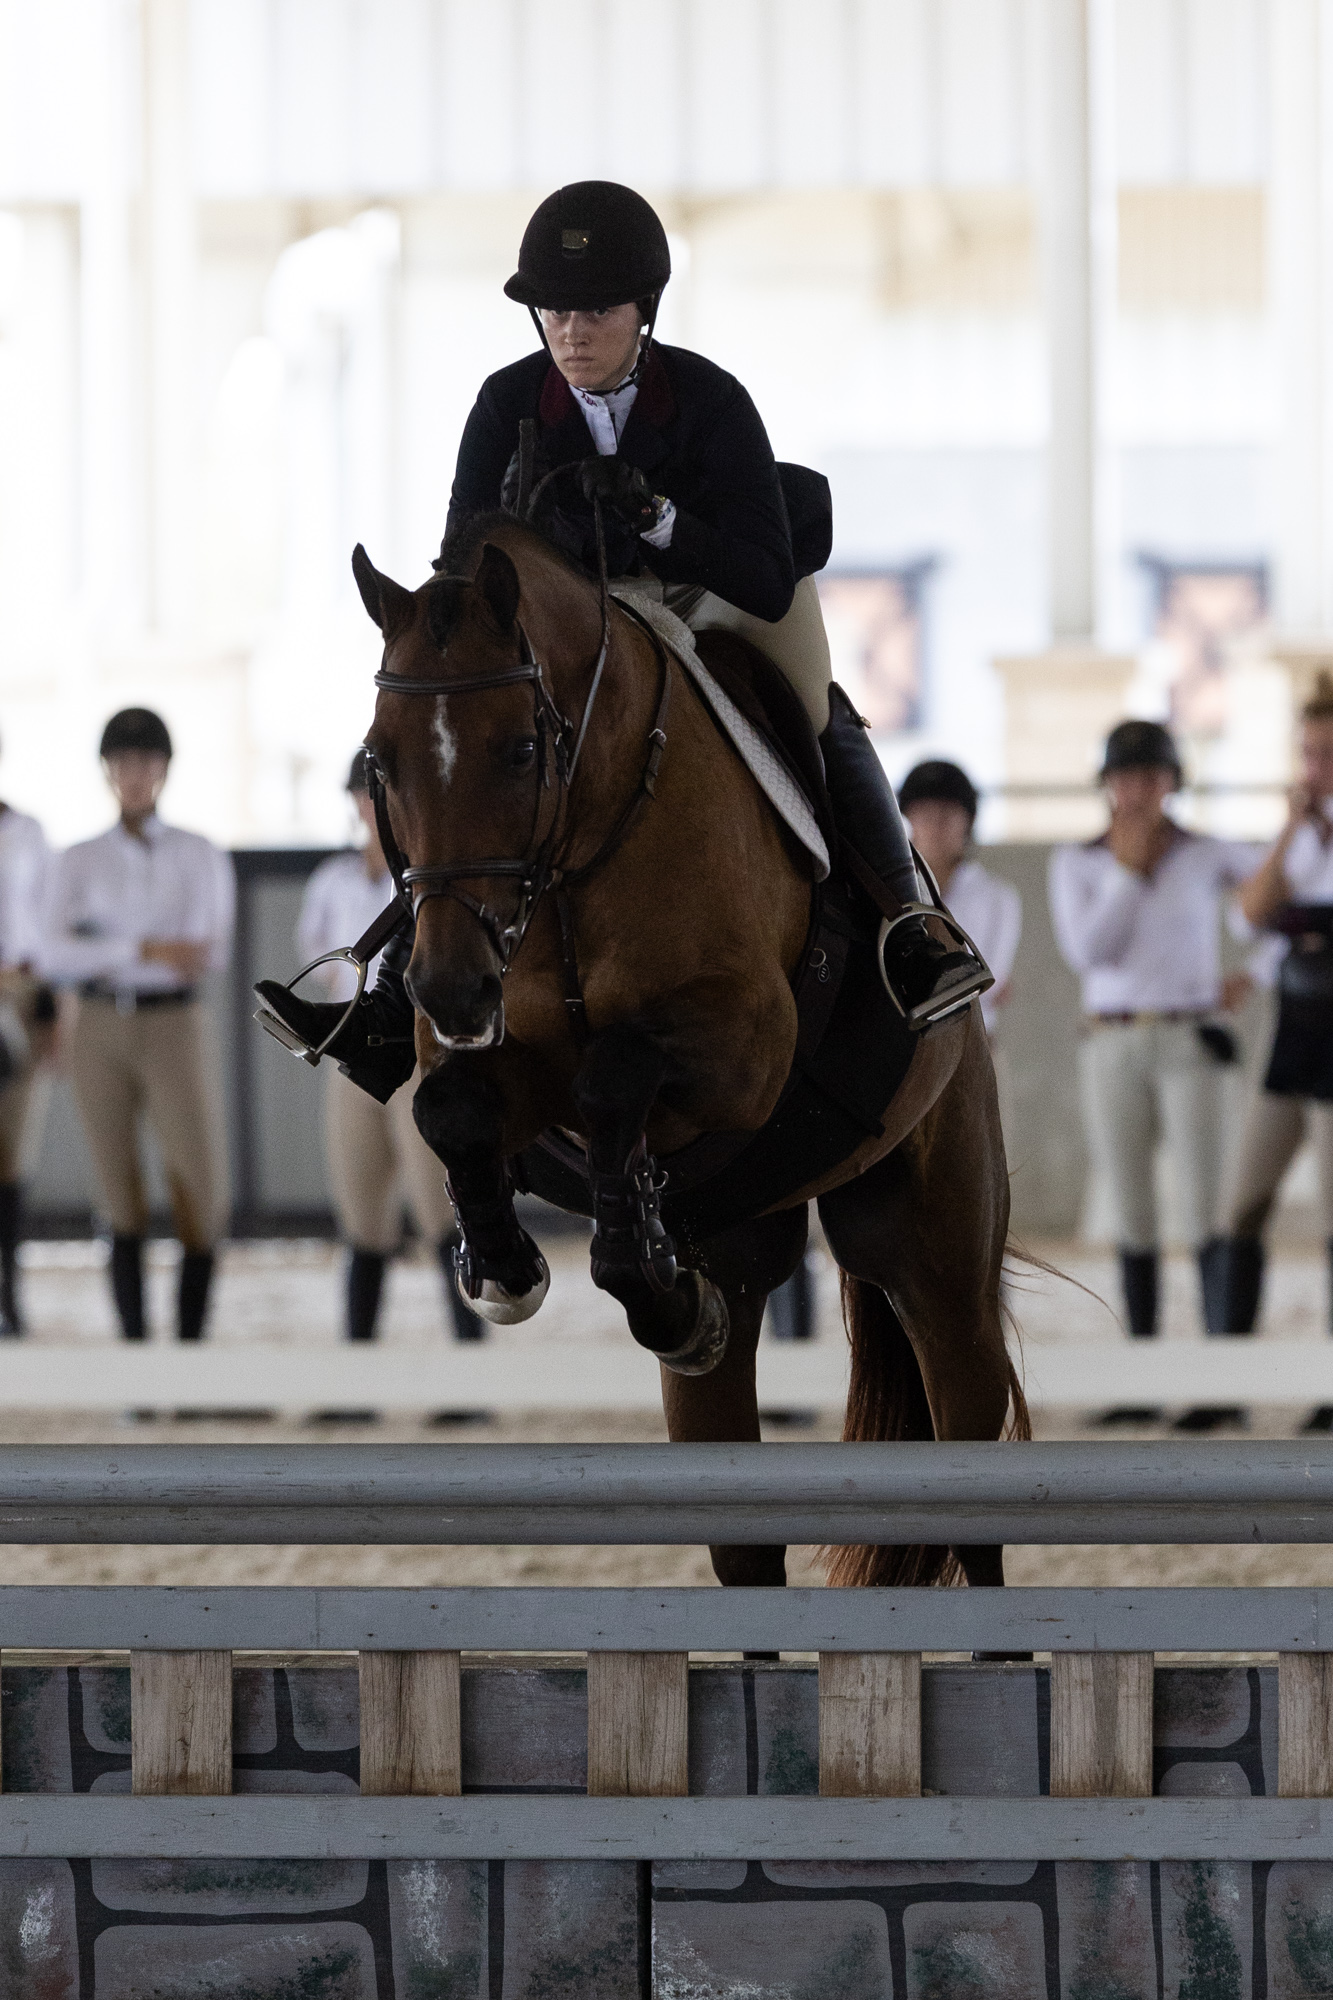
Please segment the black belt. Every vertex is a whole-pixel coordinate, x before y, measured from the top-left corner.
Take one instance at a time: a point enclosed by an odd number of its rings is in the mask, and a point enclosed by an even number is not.
[[[136,991],[132,989],[119,989],[96,982],[86,982],[77,987],[81,999],[110,1003],[121,1013],[128,1014],[140,1011],[186,1006],[197,999],[197,989],[193,987],[159,991]]]

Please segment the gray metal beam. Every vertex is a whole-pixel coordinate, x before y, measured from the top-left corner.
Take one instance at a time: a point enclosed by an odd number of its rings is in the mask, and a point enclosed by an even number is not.
[[[473,1795],[462,1799],[290,1796],[156,1798],[9,1794],[0,1799],[0,1857],[330,1859],[338,1858],[471,1859],[975,1861],[1100,1860],[1333,1860],[1333,1802],[1261,1798],[1155,1799],[935,1798],[911,1800],[776,1798],[617,1799],[543,1795]]]
[[[482,1543],[696,1544],[705,1542],[1210,1543],[1333,1541],[1333,1440],[1295,1443],[654,1445],[209,1446],[31,1446],[0,1449],[0,1542],[477,1544]]]
[[[222,1648],[265,1651],[456,1648],[480,1652],[617,1650],[762,1651],[1142,1650],[1204,1653],[1333,1650],[1333,1588],[861,1590],[791,1589],[371,1588],[64,1586],[0,1586],[0,1647],[30,1649]]]

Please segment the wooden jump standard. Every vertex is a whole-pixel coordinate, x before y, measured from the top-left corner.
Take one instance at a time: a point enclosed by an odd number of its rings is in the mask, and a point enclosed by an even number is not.
[[[1333,1744],[1333,1590],[768,1590],[140,1588],[0,1587],[0,1642],[10,1649],[128,1649],[131,1661],[133,1797],[12,1795],[0,1800],[0,1856],[86,1856],[976,1860],[1333,1858]],[[1310,1444],[633,1446],[39,1447],[0,1449],[0,1541],[102,1543],[690,1543],[702,1541],[1333,1542],[1333,1443]],[[721,1650],[818,1654],[820,1798],[689,1798],[688,1655]],[[1051,1655],[1050,1798],[921,1798],[921,1654],[979,1650]],[[361,1681],[361,1797],[230,1797],[233,1651],[356,1651]],[[1152,1690],[1155,1653],[1276,1652],[1279,1662],[1279,1798],[1152,1799]],[[461,1794],[460,1654],[583,1651],[588,1659],[588,1798]]]

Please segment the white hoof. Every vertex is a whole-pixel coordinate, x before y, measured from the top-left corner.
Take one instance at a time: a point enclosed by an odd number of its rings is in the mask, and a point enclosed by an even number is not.
[[[536,1283],[523,1293],[513,1294],[493,1280],[483,1280],[480,1296],[473,1298],[469,1296],[457,1275],[455,1280],[460,1297],[472,1312],[490,1323],[508,1325],[524,1322],[534,1316],[542,1304],[550,1288],[549,1268],[544,1257],[540,1257],[540,1274]]]

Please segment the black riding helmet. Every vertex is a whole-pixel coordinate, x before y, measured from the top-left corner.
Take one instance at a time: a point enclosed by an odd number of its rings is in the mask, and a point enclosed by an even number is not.
[[[672,272],[665,228],[649,203],[631,188],[614,182],[595,180],[570,184],[555,191],[536,209],[522,237],[517,270],[503,288],[508,297],[527,306],[544,341],[538,313],[541,308],[559,311],[594,311],[636,302],[643,312],[650,342],[660,296]]]
[[[1100,776],[1104,778],[1116,771],[1159,768],[1170,770],[1179,783],[1184,775],[1179,754],[1170,732],[1160,723],[1144,720],[1128,720],[1116,726],[1108,736]]]
[[[140,706],[120,710],[111,717],[104,728],[99,747],[99,757],[104,759],[122,752],[157,753],[169,759],[174,755],[172,741],[165,722],[155,711]]]
[[[911,770],[898,788],[898,801],[902,810],[908,813],[914,804],[923,801],[938,801],[958,805],[965,810],[972,821],[976,819],[979,801],[976,789],[960,766],[945,760],[928,760],[917,765]]]

